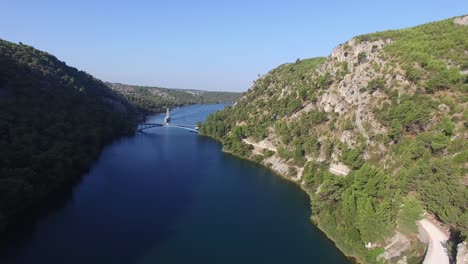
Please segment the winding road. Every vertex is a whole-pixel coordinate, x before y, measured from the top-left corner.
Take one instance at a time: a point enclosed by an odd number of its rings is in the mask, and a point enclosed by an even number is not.
[[[423,219],[418,222],[425,231],[429,237],[428,246],[425,258],[422,264],[449,264],[449,259],[445,245],[447,240],[449,239],[448,235],[443,232],[439,227],[427,219]]]

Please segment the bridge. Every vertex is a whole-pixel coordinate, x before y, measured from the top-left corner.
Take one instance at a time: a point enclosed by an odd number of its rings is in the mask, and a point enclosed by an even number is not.
[[[192,132],[199,133],[198,128],[199,127],[195,125],[179,124],[170,124],[171,117],[170,115],[169,108],[167,108],[166,111],[166,115],[164,119],[164,123],[142,123],[138,124],[137,129],[138,132],[141,132],[146,129],[158,127],[169,127],[180,128],[188,130]]]
[[[138,123],[137,130],[139,132],[141,132],[146,129],[158,127],[169,127],[185,129],[192,132],[199,133],[198,128],[199,127],[195,125],[179,124],[159,123],[140,123],[139,125]]]

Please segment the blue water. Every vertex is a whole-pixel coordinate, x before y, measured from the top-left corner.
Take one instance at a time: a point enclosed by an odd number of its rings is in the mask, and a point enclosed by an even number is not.
[[[58,206],[36,220],[28,226],[0,250],[0,263],[200,263],[350,263],[323,234],[310,223],[310,203],[306,194],[296,185],[251,162],[234,157],[221,151],[221,145],[212,139],[178,128],[159,127],[146,130],[131,137],[120,140],[105,149],[88,174]],[[224,105],[198,105],[174,109],[171,113],[173,123],[193,124],[204,119],[209,113],[221,109]],[[160,122],[165,118],[163,114],[150,117],[148,121]]]

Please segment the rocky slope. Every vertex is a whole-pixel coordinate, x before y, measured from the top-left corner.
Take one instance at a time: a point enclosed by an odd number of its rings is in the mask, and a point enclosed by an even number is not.
[[[418,229],[416,223],[425,211],[463,240],[468,234],[468,193],[467,189],[468,149],[467,141],[468,112],[467,108],[468,90],[468,18],[464,16],[401,30],[388,31],[359,36],[335,48],[328,58],[318,58],[282,65],[256,80],[254,85],[234,106],[210,116],[202,127],[201,132],[221,140],[225,150],[256,161],[299,183],[311,196],[314,222],[332,238],[343,252],[361,262],[417,263],[423,257],[424,247],[417,237]]]
[[[467,264],[468,262],[468,247],[467,242],[462,242],[464,243],[460,243],[457,248],[457,258],[456,263],[459,264]]]

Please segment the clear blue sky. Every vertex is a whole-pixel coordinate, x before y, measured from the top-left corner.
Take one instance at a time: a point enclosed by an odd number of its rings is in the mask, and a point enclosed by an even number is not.
[[[240,91],[246,91],[259,74],[263,74],[282,63],[294,61],[298,58],[305,58],[328,55],[334,47],[356,35],[389,29],[396,29],[461,15],[468,14],[468,3],[464,0],[417,1],[407,0],[377,1],[373,0],[337,1],[298,1],[292,0],[274,1],[237,0],[229,1],[215,0],[179,1],[175,0],[157,1],[103,1],[97,0],[47,1],[0,0],[1,11],[0,20],[0,38],[15,42],[22,42],[53,54],[70,65],[85,71],[105,81],[179,88]]]

